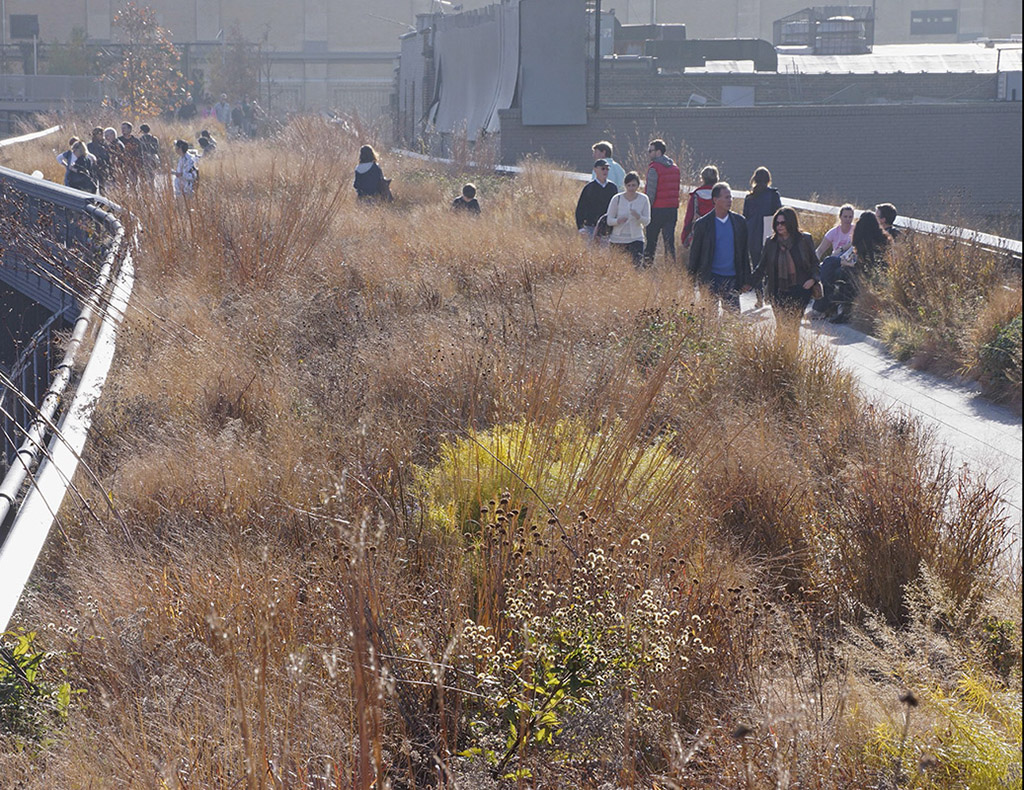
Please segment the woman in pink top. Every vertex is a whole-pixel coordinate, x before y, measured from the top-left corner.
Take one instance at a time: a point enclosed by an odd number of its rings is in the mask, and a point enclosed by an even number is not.
[[[816,251],[818,258],[822,260],[819,269],[819,276],[823,294],[822,298],[815,300],[813,308],[816,313],[823,315],[829,314],[833,306],[832,299],[836,282],[841,272],[843,256],[852,249],[853,223],[855,210],[851,204],[844,204],[839,211],[839,223],[827,232]]]
[[[828,231],[816,251],[819,260],[824,260],[826,255],[836,256],[840,255],[848,249],[852,243],[855,210],[851,204],[844,204],[839,211],[839,223]]]

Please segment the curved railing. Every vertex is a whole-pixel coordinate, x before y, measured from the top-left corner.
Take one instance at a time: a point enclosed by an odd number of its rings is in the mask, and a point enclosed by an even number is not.
[[[134,243],[118,216],[122,209],[108,200],[0,167],[0,204],[5,238],[0,273],[3,283],[51,312],[51,317],[30,341],[10,372],[23,372],[17,383],[9,373],[0,378],[6,427],[3,442],[17,445],[0,486],[0,632],[6,628],[78,466],[95,405],[112,362],[117,330],[122,320],[133,285],[134,270],[131,252]],[[72,326],[59,364],[45,372],[50,382],[37,400],[28,390],[25,370],[49,362],[48,346],[39,335],[64,319]]]

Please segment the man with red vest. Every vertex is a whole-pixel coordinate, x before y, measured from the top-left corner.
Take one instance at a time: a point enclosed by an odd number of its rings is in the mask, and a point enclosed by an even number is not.
[[[651,160],[647,176],[645,191],[651,202],[651,220],[646,229],[646,243],[644,254],[647,265],[653,264],[659,233],[663,237],[667,256],[673,263],[675,259],[674,232],[678,217],[678,210],[680,203],[680,172],[678,166],[666,154],[666,143],[660,139],[650,141],[648,152]]]

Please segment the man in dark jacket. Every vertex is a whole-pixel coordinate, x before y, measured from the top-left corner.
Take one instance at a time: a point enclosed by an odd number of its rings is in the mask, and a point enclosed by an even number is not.
[[[703,285],[717,298],[721,299],[726,308],[739,311],[739,291],[749,284],[751,274],[746,221],[741,215],[731,211],[732,197],[730,186],[725,182],[718,182],[712,189],[713,211],[694,223],[689,258],[689,270],[696,280]]]
[[[597,159],[594,165],[595,180],[588,182],[584,187],[579,197],[575,214],[577,229],[589,239],[593,238],[598,221],[607,211],[612,198],[619,192],[618,187],[608,179],[609,171],[609,165],[605,159]]]
[[[88,152],[94,155],[97,161],[97,179],[99,188],[102,190],[111,177],[111,158],[109,150],[104,141],[104,128],[97,126],[92,129],[91,135],[91,139],[87,146]]]

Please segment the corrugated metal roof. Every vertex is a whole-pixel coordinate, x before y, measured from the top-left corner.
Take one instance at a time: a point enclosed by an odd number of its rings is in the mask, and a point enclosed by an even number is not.
[[[989,47],[979,43],[876,45],[872,53],[859,55],[830,55],[788,54],[783,47],[778,52],[778,73],[822,74],[827,73],[839,74],[904,73],[995,73],[998,61],[999,71],[1021,71],[1021,45],[999,44]],[[749,61],[709,61],[704,68],[686,68],[687,73],[753,73],[753,64]]]

